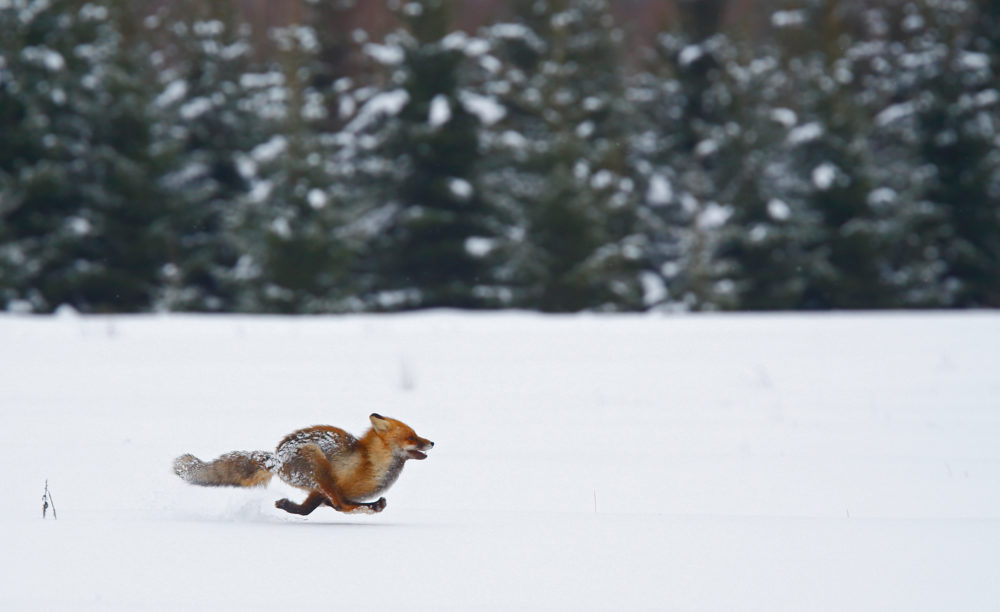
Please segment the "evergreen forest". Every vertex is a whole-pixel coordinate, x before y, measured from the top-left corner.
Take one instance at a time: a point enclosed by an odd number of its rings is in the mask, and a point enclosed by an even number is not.
[[[467,0],[289,0],[280,18],[253,18],[241,0],[146,2],[119,0],[0,0],[0,311],[48,313],[65,306],[86,313],[143,312],[347,313],[438,308],[535,310],[549,312],[1000,308],[1000,0],[675,0],[650,35],[641,36],[621,4],[602,0],[509,0],[473,27],[459,19],[474,3]],[[388,17],[379,31],[358,24],[359,4],[377,3]]]

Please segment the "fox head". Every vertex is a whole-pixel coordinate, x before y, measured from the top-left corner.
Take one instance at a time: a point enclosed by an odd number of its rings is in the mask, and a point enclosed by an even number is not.
[[[403,455],[408,459],[422,460],[427,458],[425,452],[434,446],[433,442],[417,435],[413,429],[400,421],[374,413],[369,416],[373,429],[378,436],[397,454]]]

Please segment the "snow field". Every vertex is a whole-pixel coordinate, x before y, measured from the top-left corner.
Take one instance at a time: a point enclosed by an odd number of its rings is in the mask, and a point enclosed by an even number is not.
[[[431,609],[706,610],[992,610],[1000,599],[1000,316],[990,313],[564,317],[436,312],[410,315],[295,318],[166,316],[0,318],[0,442],[8,461],[0,520],[0,609],[261,609],[297,606],[346,609],[365,606]],[[279,497],[304,497],[276,480],[263,491],[190,487],[170,472],[171,460],[186,451],[207,460],[229,450],[270,449],[292,429],[324,422],[361,434],[372,411],[400,418],[437,444],[426,461],[408,463],[380,516],[346,516],[323,507],[306,518],[291,516],[272,507]],[[58,522],[39,518],[45,478],[59,510]]]

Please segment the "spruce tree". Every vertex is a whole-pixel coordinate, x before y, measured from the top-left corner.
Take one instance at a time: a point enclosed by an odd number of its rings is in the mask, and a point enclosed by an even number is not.
[[[250,26],[242,21],[233,3],[204,3],[185,0],[167,5],[144,21],[145,34],[158,41],[155,54],[158,93],[152,104],[156,114],[155,149],[165,165],[161,182],[168,194],[169,216],[162,228],[170,259],[161,272],[159,307],[171,310],[219,311],[236,309],[242,283],[234,271],[242,253],[239,245],[238,206],[250,189],[245,163],[241,168],[240,160],[274,132],[273,121],[249,102],[271,91],[274,85],[253,63]]]
[[[661,308],[699,309],[788,307],[802,289],[795,270],[800,266],[803,215],[781,197],[774,180],[785,172],[777,165],[776,154],[782,147],[793,112],[784,106],[790,92],[773,45],[753,44],[723,27],[728,2],[679,2],[679,18],[655,40],[630,91],[645,123],[636,135],[636,166],[643,195],[642,217],[652,268],[647,274],[661,279]]]
[[[488,191],[512,221],[502,245],[507,265],[504,275],[511,285],[514,305],[550,311],[573,311],[585,309],[634,309],[642,307],[642,294],[638,279],[641,239],[636,230],[636,188],[628,163],[630,116],[620,61],[622,33],[615,25],[606,2],[599,0],[553,0],[514,3],[515,20],[487,28],[482,35],[489,43],[495,63],[488,63],[483,91],[501,102],[506,114],[487,131],[489,167],[484,174]]]
[[[885,212],[881,226],[890,263],[883,281],[896,293],[895,304],[908,307],[974,306],[992,304],[998,270],[997,244],[1000,221],[995,186],[999,171],[994,145],[1000,117],[995,78],[997,71],[996,4],[964,2],[937,3],[897,2],[866,11],[871,32],[867,41],[848,51],[866,89],[867,107],[873,118],[868,136],[879,156],[867,169],[880,185],[868,195],[873,206]]]
[[[151,307],[157,273],[163,264],[165,245],[157,239],[156,226],[162,218],[163,195],[157,187],[155,165],[152,159],[148,91],[142,78],[149,73],[144,63],[149,54],[138,39],[123,36],[130,17],[123,6],[71,0],[11,0],[0,7],[0,163],[0,305],[45,312],[65,303],[81,311],[137,311]]]
[[[306,21],[271,31],[278,50],[277,61],[267,73],[281,91],[282,101],[274,119],[277,130],[268,141],[251,150],[246,159],[252,188],[240,205],[243,242],[243,268],[253,279],[252,291],[246,292],[241,308],[278,312],[336,312],[358,309],[360,303],[354,295],[356,284],[349,275],[361,242],[352,226],[368,205],[355,196],[353,151],[345,146],[339,128],[338,99],[351,99],[346,76],[336,78],[339,64],[330,64],[317,31]]]
[[[811,32],[810,40],[801,47],[785,37],[784,48],[792,54],[785,66],[797,92],[794,109],[799,117],[799,125],[789,133],[783,157],[784,166],[789,171],[786,200],[797,203],[812,220],[812,231],[804,244],[810,259],[801,264],[799,275],[805,284],[795,306],[801,308],[878,308],[892,305],[892,292],[883,281],[886,248],[879,215],[868,196],[876,187],[872,169],[876,162],[868,136],[871,131],[870,116],[856,99],[855,66],[846,52],[859,37],[859,26],[851,21],[859,7],[823,1],[813,3],[801,10],[803,24],[792,33]]]
[[[942,291],[945,304],[962,307],[1000,306],[1000,157],[997,153],[997,143],[1000,138],[1000,104],[997,85],[1000,74],[1000,6],[997,2],[961,2],[931,3],[922,11],[913,13],[914,27],[922,34],[909,39],[911,53],[922,62],[906,61],[902,67],[908,73],[912,107],[915,111],[918,162],[926,171],[924,201],[933,209],[932,222],[922,225],[920,232],[923,249],[936,255],[945,266]]]
[[[758,182],[760,198],[748,207],[737,207],[723,252],[732,263],[741,306],[750,309],[779,308],[790,309],[873,308],[898,304],[898,288],[892,285],[894,260],[892,250],[904,223],[890,224],[894,212],[881,195],[889,192],[889,174],[880,172],[879,164],[891,166],[870,136],[874,130],[873,113],[883,95],[869,86],[863,60],[871,48],[860,17],[868,14],[855,4],[824,2],[792,3],[771,15],[774,45],[765,61],[778,64],[776,84],[782,95],[771,102],[770,119],[784,130],[781,138],[769,152]]]
[[[642,196],[641,217],[647,244],[650,283],[661,285],[658,306],[684,309],[712,307],[713,300],[710,284],[713,249],[719,222],[730,210],[719,198],[724,171],[729,161],[722,157],[733,151],[732,144],[720,148],[720,139],[731,140],[725,133],[726,122],[734,119],[733,85],[726,70],[734,50],[730,40],[719,32],[726,2],[701,3],[678,3],[679,15],[669,30],[660,33],[643,58],[642,68],[631,84],[629,95],[635,101],[642,123],[634,136],[635,168]]]
[[[490,251],[496,236],[496,212],[478,187],[477,171],[480,161],[479,136],[481,120],[463,96],[462,75],[467,58],[464,35],[451,32],[451,0],[421,0],[397,4],[396,14],[405,27],[380,46],[382,55],[388,55],[386,84],[380,92],[361,102],[358,115],[344,128],[370,143],[359,161],[365,176],[380,179],[372,182],[371,198],[382,203],[367,220],[376,225],[358,263],[357,274],[368,283],[362,294],[367,304],[377,309],[400,309],[442,307],[476,308],[492,304],[495,298],[481,288],[490,285]],[[391,113],[377,112],[378,105],[393,107]]]

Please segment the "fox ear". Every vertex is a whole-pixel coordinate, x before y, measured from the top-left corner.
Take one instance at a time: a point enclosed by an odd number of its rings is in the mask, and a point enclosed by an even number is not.
[[[372,413],[370,416],[370,420],[375,431],[379,433],[383,433],[389,429],[389,424],[387,420],[382,416],[376,413]]]

